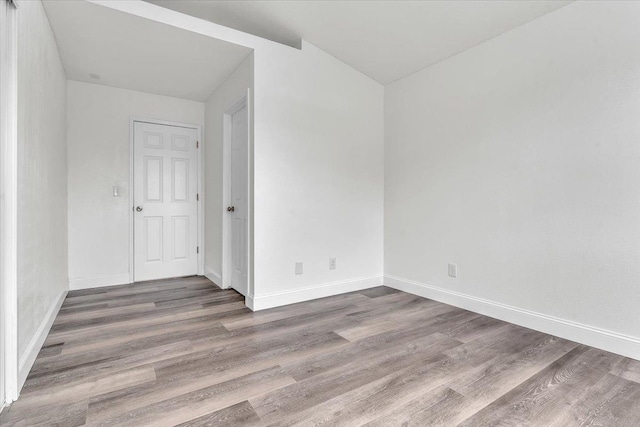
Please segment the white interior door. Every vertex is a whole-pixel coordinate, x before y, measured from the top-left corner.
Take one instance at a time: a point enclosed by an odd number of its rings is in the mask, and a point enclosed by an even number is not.
[[[197,274],[198,218],[198,179],[197,129],[140,122],[134,122],[134,280],[139,281],[193,275]]]
[[[229,206],[226,211],[231,217],[231,287],[247,297],[248,289],[248,192],[248,115],[246,103],[231,115],[230,122],[231,127],[230,144],[231,157],[230,174],[231,181],[230,189]]]

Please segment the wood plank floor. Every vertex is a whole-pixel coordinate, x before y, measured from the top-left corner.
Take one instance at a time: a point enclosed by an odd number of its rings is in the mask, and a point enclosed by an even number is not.
[[[384,287],[253,313],[244,306],[242,297],[233,290],[221,290],[206,279],[194,277],[70,292],[30,373],[19,400],[0,416],[0,425],[54,425],[207,426],[230,425],[259,426],[278,425],[403,426],[451,425],[474,426],[640,426],[640,362]]]

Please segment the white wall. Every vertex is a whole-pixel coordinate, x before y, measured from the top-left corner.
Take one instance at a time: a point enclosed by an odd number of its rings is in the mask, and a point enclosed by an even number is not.
[[[248,304],[258,309],[374,286],[382,283],[383,225],[383,116],[384,87],[305,41],[298,50],[145,2],[109,2],[105,6],[254,49],[254,178],[253,213],[254,239],[251,243],[255,266],[251,273]],[[304,275],[294,276],[295,261],[304,261]],[[337,270],[328,270],[329,257],[337,257]]]
[[[130,148],[129,129],[131,116],[203,125],[204,121],[204,103],[73,81],[68,81],[68,175],[69,197],[68,203],[69,239],[69,273],[71,289],[125,283],[129,281],[129,190]],[[111,188],[116,185],[121,186],[123,190],[121,197],[113,197]]]
[[[640,190],[640,24],[640,2],[577,2],[386,87],[385,110],[385,273],[390,284],[510,320],[549,330],[579,341],[640,357]],[[447,278],[447,262],[458,263],[459,278]]]
[[[383,247],[383,104],[384,90],[381,85],[312,45],[303,41],[302,51],[280,48],[255,50],[254,221],[254,308],[259,309],[381,284]],[[296,261],[304,262],[304,275],[294,275]],[[329,257],[337,257],[337,270],[329,270]]]
[[[45,337],[68,285],[67,256],[66,105],[66,77],[49,23],[40,1],[20,1],[17,15],[18,33],[18,264],[18,354],[20,366],[19,382],[21,386]]]
[[[205,104],[205,223],[205,275],[217,284],[221,286],[222,262],[222,216],[224,212],[223,195],[223,114],[243,97],[247,95],[247,88],[253,93],[253,52],[244,61],[215,91]]]

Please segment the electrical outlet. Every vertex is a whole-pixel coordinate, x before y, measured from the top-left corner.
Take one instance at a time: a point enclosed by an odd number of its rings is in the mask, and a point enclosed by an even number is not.
[[[448,276],[454,278],[458,277],[457,276],[457,264],[449,263],[448,266]]]
[[[329,269],[331,270],[335,270],[336,268],[336,258],[329,258]]]
[[[303,273],[303,262],[296,262],[295,265],[295,274],[298,275],[302,275]]]

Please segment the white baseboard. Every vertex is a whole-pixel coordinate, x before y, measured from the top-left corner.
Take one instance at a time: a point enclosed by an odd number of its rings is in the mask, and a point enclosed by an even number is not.
[[[27,347],[24,354],[20,357],[18,375],[18,392],[21,390],[40,350],[42,347],[68,292],[64,291],[54,305],[52,305]]]
[[[209,267],[205,266],[204,269],[204,276],[217,285],[217,286],[222,288],[222,279],[221,274],[215,271]]]
[[[71,278],[69,281],[69,286],[70,290],[76,290],[110,286],[126,284],[130,284],[130,278],[128,273],[124,275],[120,275],[100,277],[82,278]]]
[[[263,295],[249,295],[246,299],[246,305],[254,311],[262,310],[291,304],[320,298],[381,286],[383,277],[379,275],[323,284],[315,286]]]
[[[255,305],[254,301],[255,297],[253,295],[249,294],[245,297],[245,304],[249,309],[253,311],[258,311],[255,309]]]
[[[630,336],[532,311],[440,288],[417,282],[387,275],[384,278],[384,285],[400,290],[505,321],[590,346],[635,359],[640,361],[640,338]]]

